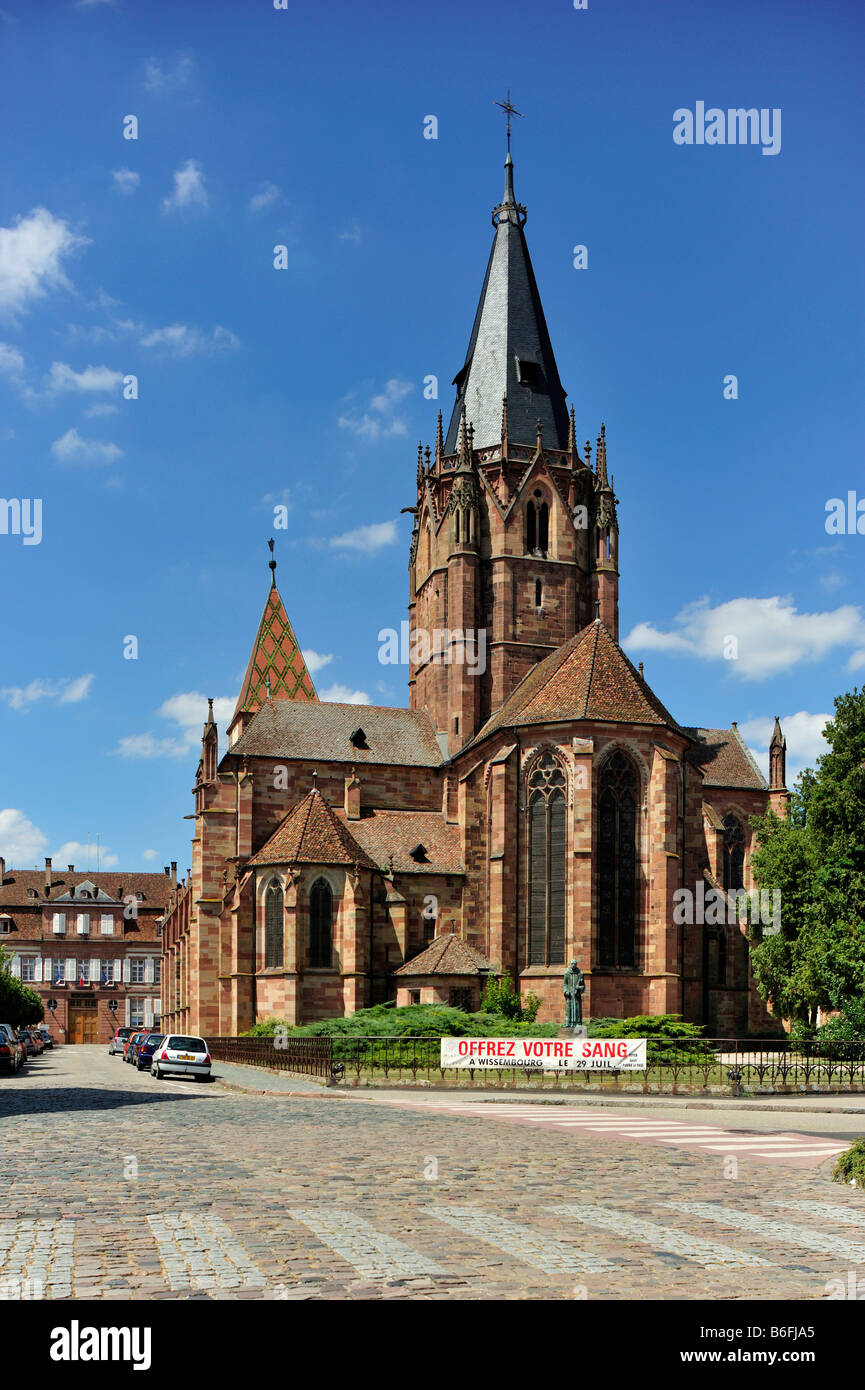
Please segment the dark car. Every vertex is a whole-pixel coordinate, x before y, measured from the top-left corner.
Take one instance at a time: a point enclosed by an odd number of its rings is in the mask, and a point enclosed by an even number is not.
[[[19,1033],[19,1038],[26,1050],[27,1056],[41,1056],[44,1051],[44,1045],[41,1038],[36,1031],[28,1028],[18,1029]]]
[[[35,1030],[41,1038],[43,1042],[44,1047],[50,1049],[54,1046],[50,1031],[47,1027],[39,1027]]]
[[[140,1036],[130,1049],[132,1053],[132,1061],[139,1071],[145,1069],[150,1070],[154,1051],[163,1040],[165,1035],[157,1033],[147,1033]]]
[[[0,1069],[9,1071],[13,1074],[17,1073],[24,1065],[27,1058],[26,1048],[18,1038],[15,1030],[9,1024],[0,1024]]]

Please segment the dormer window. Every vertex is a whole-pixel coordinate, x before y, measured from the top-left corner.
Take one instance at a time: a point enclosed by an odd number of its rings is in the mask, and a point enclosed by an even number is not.
[[[429,856],[425,846],[419,842],[410,852],[410,856],[416,863],[429,863]]]
[[[534,390],[540,389],[541,383],[540,364],[529,360],[516,358],[518,382]]]
[[[91,899],[91,894],[88,889],[80,888],[77,896],[81,899]]]
[[[350,735],[350,742],[355,748],[368,750],[369,746],[367,740],[366,735],[362,727],[357,727]]]
[[[27,891],[27,897],[30,899],[38,899],[38,891],[34,888],[29,888]]]

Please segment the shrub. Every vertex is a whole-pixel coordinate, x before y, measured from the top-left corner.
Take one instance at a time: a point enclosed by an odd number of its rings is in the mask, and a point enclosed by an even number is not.
[[[849,1149],[838,1156],[833,1172],[833,1180],[843,1182],[861,1189],[865,1189],[865,1138],[858,1138]]]
[[[510,977],[506,975],[499,978],[488,976],[481,1003],[481,1012],[488,1014],[498,1014],[507,1019],[522,1022],[534,1022],[541,1003],[540,997],[530,992],[524,1000],[516,990]]]
[[[684,1022],[678,1014],[632,1016],[626,1019],[602,1018],[589,1020],[587,1025],[589,1037],[644,1037],[648,1039],[647,1061],[650,1066],[674,1057],[679,1063],[704,1062],[713,1057],[713,1048],[703,1038],[703,1026]]]

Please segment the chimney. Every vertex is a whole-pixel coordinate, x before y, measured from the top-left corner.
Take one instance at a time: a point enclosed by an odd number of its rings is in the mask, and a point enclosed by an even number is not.
[[[177,861],[171,861],[171,881],[173,886],[176,887],[177,885]]]
[[[53,883],[52,862],[51,858],[45,857],[45,880],[44,884],[46,895],[49,894]]]
[[[5,858],[0,855],[0,884],[1,886],[5,877]]]
[[[73,874],[74,872],[74,864],[68,864],[67,866],[67,870],[69,874]]]
[[[361,814],[360,803],[360,781],[355,774],[355,770],[353,767],[351,774],[345,777],[345,813],[348,820],[358,820]]]
[[[170,872],[169,866],[165,866],[164,865],[163,870],[165,876],[169,876]]]

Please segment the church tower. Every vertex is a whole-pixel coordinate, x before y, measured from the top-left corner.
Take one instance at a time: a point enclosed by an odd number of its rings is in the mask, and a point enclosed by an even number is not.
[[[434,454],[419,447],[415,520],[410,553],[410,706],[428,711],[443,747],[452,756],[472,738],[533,666],[599,615],[613,637],[618,638],[618,523],[612,481],[608,478],[605,429],[601,427],[593,471],[589,444],[579,456],[573,407],[568,411],[525,238],[526,207],[515,200],[513,160],[507,153],[503,199],[492,211],[493,243],[464,363],[453,380],[456,396],[446,436],[440,412]]]

